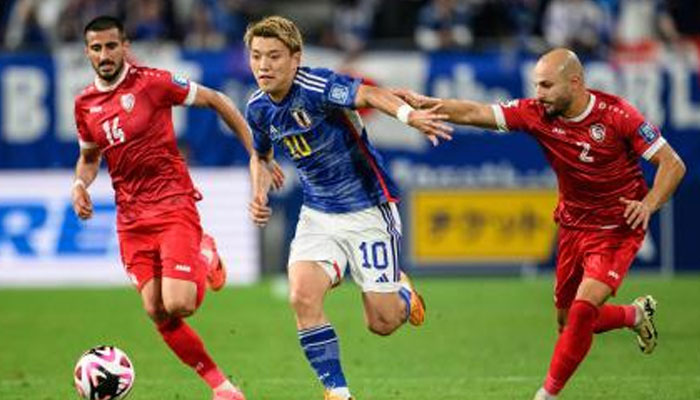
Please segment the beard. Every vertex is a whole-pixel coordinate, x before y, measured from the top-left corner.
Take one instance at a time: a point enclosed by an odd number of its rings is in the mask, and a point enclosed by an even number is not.
[[[555,117],[562,116],[566,110],[568,110],[572,102],[572,98],[560,98],[555,100],[551,102],[541,102],[545,107],[545,113],[550,117]]]
[[[125,65],[123,59],[121,63],[111,62],[104,62],[99,65],[95,68],[96,73],[100,78],[108,83],[114,82],[120,74]],[[101,72],[100,67],[104,65],[110,65],[110,64],[115,66],[113,72],[109,73],[105,73]]]

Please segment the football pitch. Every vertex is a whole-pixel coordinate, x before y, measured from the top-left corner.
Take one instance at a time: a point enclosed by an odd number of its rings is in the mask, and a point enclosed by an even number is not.
[[[543,277],[532,280],[474,278],[417,279],[416,284],[425,296],[428,309],[426,324],[418,329],[406,326],[391,337],[377,337],[365,330],[359,289],[348,281],[329,296],[326,309],[340,337],[341,353],[348,382],[357,400],[428,400],[530,399],[545,375],[556,335],[551,290],[551,278]],[[68,289],[0,290],[0,399],[77,399],[72,383],[73,364],[84,350],[99,344],[113,344],[128,352],[136,368],[136,383],[129,400],[210,399],[210,392],[191,370],[180,364],[160,340],[141,308],[140,300],[131,288],[111,289]],[[596,336],[591,352],[560,398],[564,400],[700,399],[700,276],[686,276],[669,279],[639,275],[626,280],[615,301],[627,303],[640,294],[652,293],[659,302],[657,321],[660,343],[653,355],[645,356],[638,350],[631,331],[618,331]],[[219,293],[209,293],[202,308],[189,322],[198,330],[219,365],[233,377],[246,393],[248,400],[322,400],[321,388],[299,349],[292,314],[276,283],[269,281],[252,287],[227,289]]]

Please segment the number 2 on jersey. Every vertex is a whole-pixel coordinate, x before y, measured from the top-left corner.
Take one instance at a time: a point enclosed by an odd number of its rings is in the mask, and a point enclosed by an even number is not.
[[[588,163],[592,163],[595,159],[593,157],[589,155],[589,153],[591,149],[591,145],[588,143],[578,141],[580,142],[576,142],[577,145],[582,147],[581,153],[579,155],[579,159],[584,162]]]
[[[106,137],[110,145],[114,145],[116,143],[123,143],[125,140],[125,135],[123,131],[119,126],[119,117],[115,117],[110,125],[110,121],[106,121],[101,125],[106,135]]]

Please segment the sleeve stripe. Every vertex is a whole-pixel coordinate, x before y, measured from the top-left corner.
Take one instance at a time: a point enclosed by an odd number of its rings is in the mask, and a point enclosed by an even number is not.
[[[315,91],[313,92],[323,93],[324,91],[324,90],[317,87],[314,87],[306,85],[306,84],[299,80],[295,79],[295,81],[294,82],[298,84],[302,87],[308,90]]]
[[[309,85],[309,86],[313,86],[318,88],[322,90],[325,89],[325,84],[319,83],[315,81],[313,81],[300,75],[298,75],[295,79],[305,83]]]
[[[185,99],[182,104],[186,106],[190,106],[194,103],[196,96],[198,85],[194,82],[190,81],[189,86],[189,90],[187,95]]]
[[[81,140],[79,140],[79,145],[81,149],[90,149],[98,147],[96,146],[98,145],[94,142],[89,142]]]
[[[494,115],[496,121],[496,125],[499,132],[508,132],[509,129],[508,129],[503,111],[500,105],[496,104],[492,104],[494,105],[491,105]]]
[[[665,138],[661,137],[659,137],[642,155],[643,159],[650,160],[658,150],[666,144],[666,142]]]
[[[311,80],[314,80],[319,82],[320,83],[325,85],[327,83],[327,79],[309,73],[301,70],[298,70],[298,75],[301,75]]]

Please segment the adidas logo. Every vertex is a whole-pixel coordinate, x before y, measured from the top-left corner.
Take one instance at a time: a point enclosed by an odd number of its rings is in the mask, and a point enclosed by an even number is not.
[[[378,283],[385,283],[389,282],[388,278],[387,278],[386,274],[383,273],[375,282]]]
[[[174,267],[175,270],[189,273],[190,271],[191,273],[191,266],[179,264]]]

